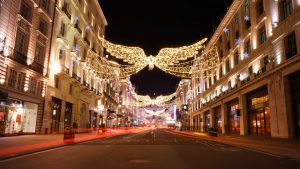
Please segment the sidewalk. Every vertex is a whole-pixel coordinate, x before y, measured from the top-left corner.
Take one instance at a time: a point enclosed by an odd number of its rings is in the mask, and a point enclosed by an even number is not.
[[[300,139],[288,139],[274,138],[259,136],[246,136],[225,134],[220,134],[216,137],[212,136],[208,136],[207,134],[198,132],[183,131],[173,130],[175,132],[197,137],[208,140],[232,145],[236,146],[253,151],[255,151],[283,158],[290,159],[300,160]]]
[[[140,128],[131,128],[129,129],[110,129],[106,131],[108,132],[102,133],[98,133],[98,131],[94,131],[87,133],[81,133],[75,134],[75,138],[73,139],[64,140],[64,134],[60,134],[38,135],[28,135],[18,136],[4,137],[0,137],[0,160],[3,160],[9,158],[41,151],[60,147],[76,143],[80,143],[83,142],[97,139],[110,137],[124,134],[138,132],[145,130]]]

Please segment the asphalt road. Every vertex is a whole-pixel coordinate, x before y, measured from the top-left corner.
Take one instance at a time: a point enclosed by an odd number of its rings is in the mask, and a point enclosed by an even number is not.
[[[177,134],[165,129],[159,129],[146,131],[139,133],[119,136],[67,146],[14,158],[0,161],[0,169],[269,169],[300,169],[300,162],[293,160],[260,153],[228,145],[200,139],[198,138],[193,138]]]

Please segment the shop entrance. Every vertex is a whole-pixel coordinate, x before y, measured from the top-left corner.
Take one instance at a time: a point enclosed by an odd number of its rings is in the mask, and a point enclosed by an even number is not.
[[[214,111],[214,128],[218,130],[217,131],[221,133],[222,131],[222,124],[223,126],[222,122],[221,107],[222,106],[219,106],[213,109]]]
[[[52,133],[56,133],[59,132],[59,124],[60,120],[61,108],[61,100],[57,98],[53,97],[52,98],[52,116],[51,131]]]
[[[294,119],[293,123],[294,123],[295,132],[295,136],[298,138],[300,138],[300,89],[299,91],[300,85],[300,72],[299,72],[294,75],[292,75],[290,79],[291,89],[292,100],[293,107],[293,111],[292,118]]]
[[[250,129],[250,133],[258,135],[270,135],[270,109],[267,107],[263,108],[262,108],[251,111],[249,118],[250,122],[251,122]]]
[[[269,136],[271,135],[270,116],[269,99],[267,90],[267,86],[257,90],[253,92],[247,96],[248,114],[248,120],[249,134],[256,135],[265,135]]]
[[[72,103],[66,102],[65,109],[65,118],[64,119],[65,127],[71,127],[72,112]]]
[[[206,132],[208,132],[210,127],[210,112],[208,111],[207,110],[204,114],[205,119],[205,123],[204,126],[205,124],[204,128]]]

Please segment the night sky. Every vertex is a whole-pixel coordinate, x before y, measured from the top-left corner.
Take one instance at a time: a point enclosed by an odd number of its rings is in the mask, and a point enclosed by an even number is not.
[[[105,35],[106,39],[114,43],[130,46],[137,46],[143,48],[147,56],[148,55],[157,55],[160,49],[166,47],[177,47],[194,43],[205,37],[210,38],[220,21],[231,4],[232,0],[207,0],[203,1],[199,0],[183,0],[179,1],[171,0],[99,0],[101,6],[108,23]],[[131,77],[131,81],[136,88],[137,93],[143,95],[147,94],[151,96],[165,95],[173,93],[180,80],[180,78],[167,74],[156,68],[151,71],[150,72],[147,66],[145,69]]]

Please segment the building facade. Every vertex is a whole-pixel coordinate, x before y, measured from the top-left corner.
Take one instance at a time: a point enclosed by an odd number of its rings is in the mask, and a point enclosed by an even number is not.
[[[96,0],[57,0],[55,6],[55,10],[51,49],[49,65],[50,68],[49,79],[47,86],[47,94],[45,98],[45,107],[44,111],[42,133],[54,133],[61,132],[67,127],[77,128],[77,132],[84,132],[105,125],[111,125],[111,121],[114,117],[118,104],[119,82],[118,73],[115,68],[119,65],[108,61],[104,54],[104,50],[100,39],[104,36],[105,28],[107,22],[98,1]]]
[[[191,128],[191,111],[190,102],[192,98],[191,96],[190,98],[191,84],[191,80],[187,79],[184,79],[180,81],[177,88],[176,89],[176,96],[175,103],[177,108],[176,113],[177,111],[176,119],[177,117],[177,126],[184,130],[190,130]]]
[[[209,42],[204,52],[208,51],[215,47],[217,48],[220,61],[220,65],[212,72],[204,72],[205,76],[198,74],[193,76],[192,83],[193,98],[192,103],[192,111],[190,114],[192,121],[191,125],[196,131],[205,132],[210,128],[215,128],[221,133],[227,133],[243,135],[248,135],[267,136],[281,138],[295,138],[300,136],[300,92],[299,88],[300,84],[300,59],[299,54],[300,46],[300,29],[299,25],[300,17],[300,0],[234,0]]]
[[[44,99],[46,90],[47,78],[49,74],[48,67],[50,43],[52,28],[54,8],[54,0],[13,0],[11,1],[1,1],[0,8],[0,92],[1,96],[0,109],[0,135],[30,133],[40,133],[42,125]]]

